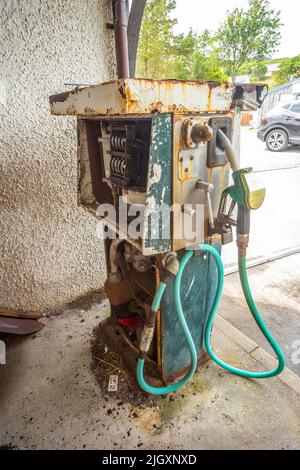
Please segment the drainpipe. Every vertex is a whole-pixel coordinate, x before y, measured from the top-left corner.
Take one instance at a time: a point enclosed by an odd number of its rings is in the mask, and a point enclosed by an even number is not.
[[[115,38],[116,55],[117,65],[117,72],[118,78],[130,78],[129,69],[128,44],[127,34],[128,18],[128,11],[127,4],[126,0],[113,0],[113,23]]]

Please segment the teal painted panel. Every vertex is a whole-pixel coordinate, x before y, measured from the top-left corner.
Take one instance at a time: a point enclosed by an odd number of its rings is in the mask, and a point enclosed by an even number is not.
[[[173,158],[172,147],[172,137],[173,133],[172,114],[163,114],[157,113],[153,115],[152,123],[148,184],[146,206],[145,228],[149,230],[145,237],[145,248],[150,248],[157,252],[163,252],[170,251],[171,245],[170,225],[167,217],[158,217],[158,212],[155,207],[165,205],[170,208],[172,204],[172,162]],[[152,220],[152,230],[149,229],[151,226],[151,218]]]
[[[184,314],[198,352],[199,357],[204,351],[204,333],[208,315],[210,311],[216,290],[217,278],[217,274],[212,256],[198,252],[190,260],[182,276],[181,291],[181,298]],[[164,378],[179,372],[190,364],[190,352],[181,328],[178,322],[175,309],[173,290],[173,281],[167,287],[161,305],[162,331],[162,370]],[[177,253],[180,259],[185,251],[183,250]],[[220,244],[215,245],[220,252]]]

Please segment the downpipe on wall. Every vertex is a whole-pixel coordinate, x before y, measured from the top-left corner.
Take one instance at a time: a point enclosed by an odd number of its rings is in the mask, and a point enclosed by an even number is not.
[[[115,45],[117,65],[117,72],[118,78],[130,78],[129,66],[128,43],[127,33],[128,23],[128,5],[126,0],[112,0],[113,12],[113,26],[115,37]]]

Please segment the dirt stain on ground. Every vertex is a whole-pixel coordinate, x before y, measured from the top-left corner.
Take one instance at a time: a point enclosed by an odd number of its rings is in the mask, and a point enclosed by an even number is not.
[[[130,426],[138,426],[149,432],[156,434],[160,434],[167,428],[173,427],[175,422],[182,414],[185,408],[195,396],[209,390],[209,386],[204,379],[202,375],[196,374],[195,378],[185,387],[176,392],[166,395],[159,396],[147,394],[141,390],[137,383],[136,378],[125,366],[121,356],[108,344],[106,339],[101,333],[101,329],[94,330],[94,338],[92,342],[92,368],[104,396],[110,404],[107,408],[106,414],[115,420],[119,413],[119,407],[129,407],[127,436],[129,436],[132,428]],[[108,392],[108,388],[109,378],[111,374],[118,375],[118,389],[114,392]],[[110,405],[113,397],[114,404]]]

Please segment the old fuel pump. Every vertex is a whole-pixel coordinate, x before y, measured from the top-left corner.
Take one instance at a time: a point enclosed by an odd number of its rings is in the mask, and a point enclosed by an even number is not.
[[[237,374],[249,377],[267,377],[280,373],[284,366],[283,354],[262,321],[252,298],[247,279],[245,259],[249,236],[251,210],[259,208],[264,199],[264,188],[254,181],[251,169],[239,169],[239,151],[240,109],[247,106],[252,109],[259,106],[261,87],[253,85],[240,85],[236,88],[228,84],[167,80],[121,79],[98,85],[80,88],[50,97],[52,115],[77,115],[78,131],[78,203],[105,224],[107,236],[104,241],[108,276],[105,287],[111,308],[111,317],[101,324],[109,344],[115,344],[129,369],[136,371],[139,385],[149,393],[167,393],[185,384],[193,375],[199,362],[209,355],[222,366]],[[270,342],[279,359],[279,366],[271,372],[254,373],[233,368],[217,358],[210,345],[210,336],[214,318],[221,297],[224,273],[220,256],[222,244],[232,242],[232,225],[237,225],[237,236],[241,282],[248,305],[262,331]],[[237,221],[233,216],[236,203],[238,207]],[[228,184],[231,170],[234,184]],[[144,376],[145,359],[147,365],[146,380]]]

